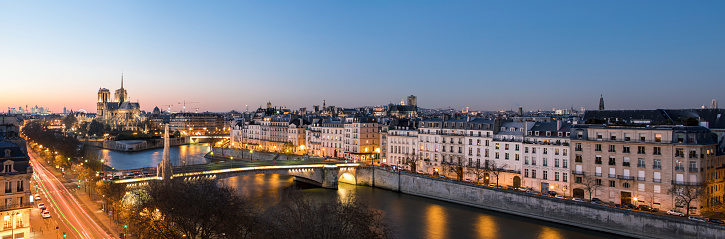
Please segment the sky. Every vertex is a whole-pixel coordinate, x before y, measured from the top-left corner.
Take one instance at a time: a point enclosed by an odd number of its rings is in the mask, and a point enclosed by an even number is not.
[[[350,107],[396,103],[408,95],[417,95],[419,107],[482,110],[508,110],[521,106],[526,110],[579,107],[597,109],[600,94],[604,96],[607,109],[695,108],[710,104],[712,99],[725,100],[725,1],[121,1],[22,1],[0,0],[0,111],[27,105],[49,107],[57,113],[64,108],[95,112],[98,88],[118,89],[122,75],[131,101],[139,101],[143,111],[172,106],[173,112],[181,109],[179,102],[188,101],[187,110],[220,112],[233,110],[244,111],[246,104],[252,110],[268,102],[293,109],[323,104]]]

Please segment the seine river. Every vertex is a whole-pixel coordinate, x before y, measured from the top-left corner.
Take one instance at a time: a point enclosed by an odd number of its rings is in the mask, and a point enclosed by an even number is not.
[[[295,182],[291,176],[283,175],[247,175],[223,179],[221,183],[226,186],[234,187],[240,195],[253,197],[258,200],[269,200],[276,201],[285,188],[299,187],[303,194],[318,198],[340,198],[353,197],[368,202],[372,207],[383,211],[386,219],[392,224],[398,238],[420,238],[437,239],[450,238],[454,239],[465,238],[536,238],[547,239],[570,238],[616,238],[616,235],[603,233],[501,213],[399,193],[387,190],[341,183],[337,190],[310,187],[302,183]],[[162,148],[148,151],[129,153],[102,150],[102,154],[107,160],[107,164],[118,169],[126,169],[156,166],[161,160]],[[196,163],[207,163],[203,157],[209,150],[208,144],[195,144],[171,148],[172,164],[177,165],[185,161],[189,164]]]

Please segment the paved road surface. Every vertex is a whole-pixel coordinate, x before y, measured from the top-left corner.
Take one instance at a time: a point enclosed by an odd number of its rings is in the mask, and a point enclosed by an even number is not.
[[[48,170],[36,160],[32,152],[30,155],[30,162],[34,170],[34,179],[38,186],[46,197],[42,201],[49,208],[53,218],[57,221],[59,234],[66,232],[67,238],[90,239],[95,239],[114,238],[101,228],[97,222],[93,220],[89,213],[84,210],[76,199],[72,194],[53,173]]]

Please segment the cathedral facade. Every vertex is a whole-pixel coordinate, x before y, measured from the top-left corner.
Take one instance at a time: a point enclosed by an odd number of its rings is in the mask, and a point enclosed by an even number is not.
[[[142,130],[142,123],[144,119],[140,110],[140,106],[138,102],[129,102],[127,92],[123,87],[123,75],[121,78],[121,88],[116,90],[112,99],[110,90],[101,87],[98,92],[97,114],[96,119],[100,122],[109,125],[113,131],[135,131]]]

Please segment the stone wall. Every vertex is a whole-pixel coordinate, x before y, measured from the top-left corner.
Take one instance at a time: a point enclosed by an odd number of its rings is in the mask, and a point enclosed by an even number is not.
[[[725,226],[711,223],[693,221],[688,219],[613,208],[568,200],[548,197],[516,191],[479,186],[472,184],[406,173],[397,172],[378,167],[362,166],[356,170],[356,180],[358,185],[368,185],[424,197],[446,201],[548,221],[627,236],[645,238],[725,238]]]

